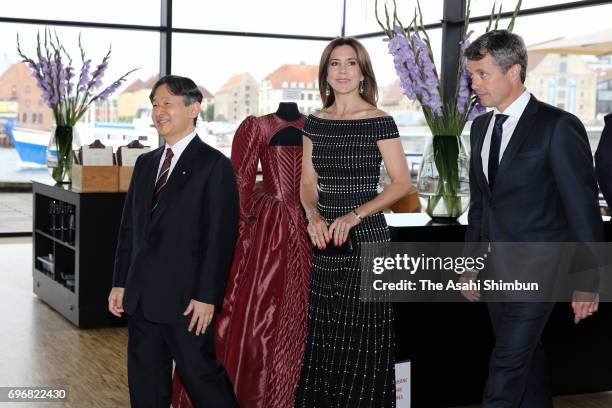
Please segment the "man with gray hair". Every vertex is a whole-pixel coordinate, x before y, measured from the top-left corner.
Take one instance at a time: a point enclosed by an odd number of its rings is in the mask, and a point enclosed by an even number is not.
[[[472,88],[483,105],[494,109],[475,119],[471,127],[470,204],[466,242],[467,251],[480,246],[477,242],[602,242],[602,221],[598,211],[597,188],[591,153],[585,129],[578,118],[567,112],[539,101],[524,86],[527,67],[527,53],[522,37],[505,30],[493,30],[479,37],[465,50]],[[496,339],[496,343],[490,359],[489,374],[483,397],[483,408],[524,407],[552,408],[552,396],[546,381],[544,355],[540,338],[555,303],[543,302],[488,303],[488,308]],[[594,297],[572,301],[576,323],[595,312],[599,303]],[[583,292],[596,292],[597,282],[586,280],[579,289]],[[463,294],[469,301],[480,300],[480,292],[466,290]],[[476,272],[466,272],[463,281],[476,279]]]

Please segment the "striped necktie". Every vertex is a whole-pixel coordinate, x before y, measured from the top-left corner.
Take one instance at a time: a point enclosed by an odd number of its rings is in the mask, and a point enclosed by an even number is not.
[[[170,168],[171,162],[173,157],[173,153],[171,149],[167,147],[166,155],[156,182],[153,194],[152,212],[155,211],[158,204],[161,193],[163,189],[166,184]]]

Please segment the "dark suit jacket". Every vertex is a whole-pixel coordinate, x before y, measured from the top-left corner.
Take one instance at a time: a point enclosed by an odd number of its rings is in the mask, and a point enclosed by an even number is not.
[[[501,160],[492,192],[483,171],[481,153],[486,132],[494,112],[490,112],[475,119],[471,128],[470,190],[471,195],[466,238],[468,253],[472,256],[482,256],[482,245],[469,243],[486,242],[601,242],[603,231],[597,197],[598,192],[591,152],[584,127],[578,118],[569,113],[539,101],[533,95],[520,119]],[[592,288],[593,281],[586,286]]]
[[[124,287],[124,309],[128,315],[134,313],[139,300],[146,319],[156,322],[166,323],[180,318],[191,299],[217,305],[222,302],[226,278],[231,263],[236,235],[239,204],[235,178],[231,163],[223,154],[207,145],[196,136],[188,145],[178,160],[161,194],[157,208],[151,217],[152,195],[164,146],[139,157],[136,163],[124,207],[118,242],[113,280],[113,287]]]
[[[608,114],[605,118],[605,125],[595,155],[595,162],[598,182],[602,193],[608,204],[608,207],[612,208],[612,114]]]

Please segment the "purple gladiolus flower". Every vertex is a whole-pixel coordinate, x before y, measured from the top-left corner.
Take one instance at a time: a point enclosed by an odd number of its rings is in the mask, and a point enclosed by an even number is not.
[[[396,35],[389,42],[388,48],[390,53],[394,58],[394,63],[398,77],[400,78],[400,83],[405,95],[412,100],[416,100],[417,98],[413,84],[417,76],[407,68],[410,67],[415,69],[414,56],[403,33],[396,29]]]
[[[467,70],[467,61],[463,56],[461,59],[461,74],[459,80],[459,91],[457,97],[457,111],[464,115],[466,111],[469,107],[469,103],[472,93],[471,86],[470,77]]]
[[[471,93],[470,85],[468,76],[462,74],[460,78],[459,88],[459,92],[457,98],[457,109],[459,113],[464,114],[469,105],[469,101]]]
[[[467,70],[467,60],[463,55],[465,50],[470,44],[469,38],[472,34],[474,30],[470,30],[466,35],[464,39],[460,43],[461,51],[462,55],[461,60],[461,73],[459,81],[459,91],[457,97],[457,109],[462,115],[466,113],[467,109],[469,109],[469,101],[472,94],[469,72]]]
[[[410,100],[418,100],[425,107],[429,109],[435,114],[440,114],[442,106],[439,90],[439,80],[435,73],[435,67],[429,55],[428,47],[418,36],[414,35],[408,39],[400,28],[395,26],[395,35],[390,40],[388,45],[390,54],[394,56],[394,64],[404,93]]]
[[[468,32],[467,32],[465,37],[461,42],[460,40],[461,50],[462,52],[466,50],[470,43],[469,38],[472,34],[475,31],[471,30]]]
[[[419,88],[416,84],[418,79],[418,72],[414,72],[415,64],[415,57],[413,51],[410,47],[408,39],[398,30],[396,30],[396,35],[392,44],[395,48],[395,50],[391,49],[391,53],[395,52],[394,58],[397,72],[401,79],[402,86],[404,89],[406,95],[412,99],[418,99],[420,96]]]
[[[63,99],[64,94],[65,96],[65,91],[67,87],[66,71],[62,64],[58,61],[56,62],[57,66],[59,83],[58,90],[58,95],[60,100]]]
[[[71,82],[71,81],[74,76],[74,69],[72,66],[68,66],[65,68],[66,88],[66,94],[68,94],[69,95],[72,91],[73,86]]]
[[[95,100],[105,100],[118,89],[127,76],[135,70],[130,70],[101,92],[94,92],[94,88],[102,86],[102,79],[109,63],[110,50],[91,74],[91,59],[85,59],[85,53],[79,38],[79,46],[83,62],[77,81],[75,68],[70,65],[64,65],[61,58],[65,55],[67,60],[71,61],[57,35],[51,35],[50,30],[45,30],[44,42],[41,43],[40,34],[37,38],[37,60],[30,58],[22,52],[18,36],[17,43],[17,51],[32,73],[46,103],[53,111],[57,126],[74,126]]]
[[[442,113],[442,104],[439,89],[439,80],[435,72],[435,67],[433,62],[430,57],[428,48],[424,41],[420,37],[415,34],[412,35],[412,40],[416,47],[417,51],[417,64],[420,69],[421,77],[422,81],[418,83],[421,89],[420,92],[422,96],[422,103],[425,107],[430,109],[434,115],[438,115]]]
[[[93,89],[96,89],[102,86],[102,79],[103,77],[108,64],[105,60],[99,65],[98,65],[96,69],[92,75]]]
[[[49,73],[50,83],[56,84],[59,80],[58,75],[58,69],[57,65],[55,61],[49,61]],[[49,101],[52,106],[57,104],[59,101],[59,96],[58,92],[57,85],[50,87],[50,93],[49,91],[50,96]]]
[[[472,121],[472,120],[486,112],[486,107],[480,104],[478,100],[477,99],[473,107],[468,118],[468,121]]]
[[[37,85],[44,93],[46,85],[42,76],[41,75],[41,71],[40,64],[37,64],[33,62],[30,62],[29,65],[31,69],[32,74],[35,79],[37,83]]]
[[[83,64],[79,78],[79,82],[77,88],[78,92],[84,92],[87,90],[89,81],[89,72],[90,68],[91,60],[86,60]]]
[[[40,65],[39,63],[41,75],[45,78],[49,78],[50,72],[48,62],[47,60],[43,58],[43,59],[40,60]]]
[[[102,101],[106,100],[112,94],[118,89],[122,82],[123,81],[119,80],[117,81],[116,81],[112,84],[100,94],[98,99]]]

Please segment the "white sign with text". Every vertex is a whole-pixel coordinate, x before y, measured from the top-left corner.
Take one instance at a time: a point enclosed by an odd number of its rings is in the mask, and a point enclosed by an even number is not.
[[[142,154],[150,151],[151,149],[150,147],[136,148],[129,148],[126,146],[120,146],[121,155],[120,153],[121,159],[121,166],[131,166],[131,167],[135,166],[136,159]]]
[[[82,165],[87,166],[113,166],[113,151],[111,146],[100,148],[92,148],[86,145],[82,146]]]
[[[395,373],[396,395],[396,408],[411,408],[411,363],[408,359],[408,361],[399,362],[395,364]]]

